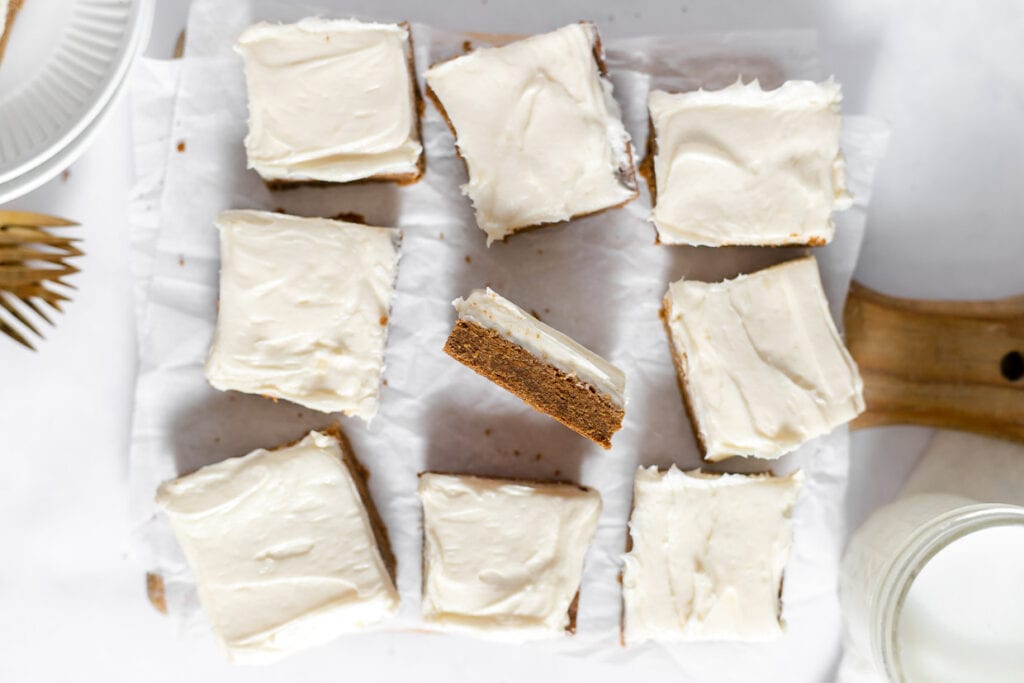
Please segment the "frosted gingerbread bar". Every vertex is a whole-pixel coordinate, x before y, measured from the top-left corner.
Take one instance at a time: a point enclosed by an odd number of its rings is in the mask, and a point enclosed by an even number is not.
[[[637,196],[631,145],[606,75],[600,39],[595,25],[585,21],[498,47],[480,49],[431,67],[426,74],[427,88],[454,132],[457,150],[466,163],[469,179],[462,189],[473,203],[479,227],[486,233],[488,245],[523,229],[561,221],[623,205]]]
[[[856,417],[864,410],[863,385],[856,364],[844,346],[830,314],[815,258],[805,257],[729,280],[713,283],[685,280],[672,283],[664,299],[664,316],[682,394],[706,460],[715,461],[735,455],[776,458]]]
[[[625,375],[621,370],[564,334],[543,323],[489,288],[474,291],[467,297],[453,302],[459,316],[444,348],[447,354],[520,398],[537,410],[547,414],[574,431],[606,448],[610,448],[612,435],[620,429],[625,413]]]
[[[458,631],[492,639],[516,641],[557,637],[575,629],[578,593],[586,554],[601,512],[601,499],[597,492],[574,484],[497,479],[465,475],[427,473],[420,475],[419,492],[424,514],[423,583],[422,617],[427,625],[441,630]]]
[[[640,467],[634,481],[633,509],[629,523],[629,548],[624,560],[622,637],[626,645],[649,640],[672,641],[718,640],[766,641],[779,637],[783,630],[781,597],[782,581],[792,537],[790,517],[803,478],[799,472],[782,478],[769,475],[714,474],[680,471],[673,466],[667,471]]]
[[[846,188],[844,159],[840,149],[840,85],[832,80],[820,83],[790,80],[776,90],[764,91],[756,80],[746,85],[739,82],[722,90],[679,93],[653,91],[649,98],[651,128],[647,159],[642,166],[650,187],[654,206],[651,217],[662,243],[713,246],[736,245],[823,245],[834,236],[832,211],[849,207],[851,200]]]
[[[320,218],[301,218],[278,213],[242,210],[225,212],[218,217],[221,257],[220,296],[215,337],[205,366],[207,380],[217,389],[238,391],[287,400],[323,412],[340,412],[370,420],[378,408],[391,302],[398,265],[400,232],[392,228],[376,227]]]
[[[214,630],[233,662],[258,663],[275,660],[295,651],[324,643],[343,633],[361,630],[391,617],[398,610],[399,598],[394,582],[395,565],[386,534],[367,491],[362,471],[341,431],[313,432],[294,444],[273,450],[259,449],[243,457],[229,459],[160,485],[156,501],[168,516],[194,576],[201,602]]]
[[[272,188],[303,183],[344,183],[366,180],[416,181],[423,173],[424,163],[420,134],[420,101],[416,83],[409,24],[372,23],[350,20],[307,18],[293,24],[258,23],[245,29],[234,47],[244,60],[249,106],[249,131],[245,141],[248,163]]]

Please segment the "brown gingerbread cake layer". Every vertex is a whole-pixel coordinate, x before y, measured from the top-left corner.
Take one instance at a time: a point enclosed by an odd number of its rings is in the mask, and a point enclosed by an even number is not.
[[[10,0],[8,6],[4,31],[0,36],[0,59],[2,59],[6,46],[8,40],[10,36],[12,26],[16,16],[24,4],[24,0]]]
[[[657,200],[657,188],[654,161],[658,151],[656,135],[653,121],[649,116],[648,121],[648,134],[646,144],[645,153],[638,166],[639,175],[644,178],[648,187],[651,200],[652,209],[656,204]]]
[[[678,352],[673,339],[670,325],[671,305],[668,294],[666,294],[660,314],[666,333],[677,376],[677,383],[684,406],[692,427],[694,437],[703,459],[706,455],[707,449],[701,434],[699,423],[693,408],[692,402],[688,388],[683,359]]]
[[[389,539],[388,533],[371,496],[368,488],[367,481],[369,474],[365,467],[358,461],[344,432],[336,424],[326,429],[318,430],[337,439],[343,455],[343,461],[349,470],[352,476],[363,504],[367,512],[380,554],[393,583],[396,582],[397,563]]]
[[[552,417],[574,431],[606,448],[610,448],[612,435],[621,428],[624,410],[588,384],[540,360],[529,352],[496,332],[464,320],[458,320],[443,348],[447,354],[520,398],[537,410]]]
[[[568,609],[568,613],[569,621],[565,629],[566,632],[571,635],[575,635],[578,610],[579,596],[579,591],[578,589]]]

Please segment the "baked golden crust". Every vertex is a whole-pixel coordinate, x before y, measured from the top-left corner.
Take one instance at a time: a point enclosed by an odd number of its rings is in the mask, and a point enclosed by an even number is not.
[[[611,446],[612,435],[621,428],[624,410],[589,385],[538,359],[526,350],[505,338],[497,332],[467,321],[458,320],[443,348],[447,354],[517,396],[537,410],[552,417],[567,427],[607,449]]]
[[[701,434],[699,423],[694,411],[687,383],[683,360],[677,350],[673,340],[670,324],[671,306],[668,293],[663,300],[663,307],[659,313],[665,329],[674,366],[676,371],[677,383],[686,412],[691,424],[694,437],[703,459],[707,452],[706,445]]]
[[[567,611],[568,615],[569,621],[565,629],[565,631],[571,635],[574,635],[576,631],[576,622],[578,610],[579,596],[579,591],[578,589]]]
[[[367,483],[369,472],[356,457],[346,435],[336,423],[325,429],[317,430],[335,438],[338,442],[343,455],[343,461],[352,476],[363,504],[367,512],[379,551],[393,583],[396,582],[397,562],[390,543],[387,530],[369,491]]]
[[[652,118],[648,116],[648,133],[645,148],[645,153],[638,167],[638,171],[641,177],[645,180],[649,190],[652,208],[656,205],[657,195],[657,190],[654,161],[658,151],[657,144],[657,140]]]
[[[159,612],[164,615],[168,614],[168,609],[166,601],[165,585],[162,576],[154,572],[146,572],[146,590],[148,599],[152,606]]]
[[[601,210],[604,211],[613,208],[619,208],[639,197],[639,190],[637,180],[637,174],[632,142],[627,140],[626,149],[627,168],[620,167],[621,181],[624,186],[633,188],[632,196],[621,203]],[[595,26],[594,34],[595,40],[593,47],[593,55],[598,66],[600,76],[610,82],[607,66],[604,56],[603,46],[600,35]],[[591,22],[580,21],[579,24],[586,24]]]

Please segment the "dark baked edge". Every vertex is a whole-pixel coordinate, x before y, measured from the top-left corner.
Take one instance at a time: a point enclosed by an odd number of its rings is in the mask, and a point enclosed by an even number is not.
[[[684,359],[678,352],[674,343],[670,325],[671,307],[670,293],[666,293],[659,315],[663,324],[676,373],[677,384],[686,413],[691,424],[694,437],[701,455],[702,460],[706,459],[707,451],[706,444],[701,433],[700,424],[694,411],[692,401],[688,387],[688,382],[684,368]]]
[[[387,530],[368,488],[369,472],[356,457],[347,436],[338,425],[334,424],[324,429],[314,430],[332,437],[336,439],[342,452],[342,461],[348,469],[353,479],[362,502],[369,518],[379,552],[394,586],[397,580],[397,561],[393,552]]]

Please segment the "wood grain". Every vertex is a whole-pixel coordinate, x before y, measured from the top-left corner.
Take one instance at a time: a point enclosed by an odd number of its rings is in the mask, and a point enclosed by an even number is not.
[[[862,373],[867,411],[850,425],[853,429],[892,424],[915,424],[969,431],[1024,442],[1024,380],[1020,354],[1024,354],[1024,296],[991,301],[930,301],[902,299],[884,295],[853,282],[844,315],[847,345]]]

